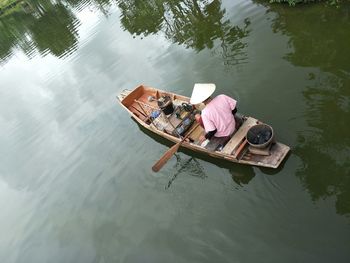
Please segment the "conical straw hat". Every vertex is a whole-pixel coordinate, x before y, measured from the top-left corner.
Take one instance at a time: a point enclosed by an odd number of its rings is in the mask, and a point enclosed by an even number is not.
[[[211,96],[214,92],[216,87],[215,84],[209,83],[196,83],[194,86],[192,94],[190,99],[190,103],[193,104],[198,104],[202,102]]]

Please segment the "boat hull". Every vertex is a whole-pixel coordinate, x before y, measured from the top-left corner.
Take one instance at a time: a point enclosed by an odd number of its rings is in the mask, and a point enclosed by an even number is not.
[[[268,155],[252,154],[247,143],[246,145],[245,134],[243,141],[239,135],[240,133],[244,133],[243,126],[233,135],[231,141],[227,144],[234,143],[235,150],[231,150],[229,145],[225,146],[224,151],[211,151],[195,143],[191,142],[183,141],[181,147],[213,157],[235,163],[272,168],[278,168],[287,155],[290,150],[290,147],[279,142],[275,142],[272,144]],[[142,85],[132,90],[134,91],[125,90],[118,96],[118,100],[121,105],[139,125],[140,125],[151,132],[160,136],[171,142],[176,143],[180,142],[183,139],[158,129],[153,123],[145,120],[146,113],[144,107],[138,110],[133,108],[135,102],[142,103],[137,100],[148,94],[169,94],[174,98],[179,98],[184,101],[189,101],[189,98],[150,87],[147,87]],[[257,123],[263,123],[249,116],[248,119],[252,122],[248,128]],[[240,141],[234,142],[237,136]],[[150,104],[153,109],[156,105]],[[144,103],[148,103],[144,99]],[[240,152],[236,153],[238,149]],[[143,106],[140,103],[139,106]]]

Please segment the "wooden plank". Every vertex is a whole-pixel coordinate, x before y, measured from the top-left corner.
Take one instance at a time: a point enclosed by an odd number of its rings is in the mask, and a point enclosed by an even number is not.
[[[279,165],[283,160],[289,151],[290,149],[289,147],[283,144],[276,142],[278,143],[276,143],[272,145],[270,150],[271,154],[267,156],[251,154],[246,156],[243,156],[242,160],[249,160],[249,163],[255,165],[268,167],[277,168]]]
[[[131,105],[129,108],[134,114],[135,112],[139,115],[140,114],[145,118],[147,118],[147,114],[146,116],[144,112],[143,112]]]
[[[247,119],[238,130],[232,137],[228,143],[225,146],[222,151],[222,153],[229,154],[231,154],[242,142],[245,138],[247,132],[249,128],[257,124],[258,120],[254,118],[250,117],[247,118]]]
[[[144,107],[144,110],[148,110],[149,111],[148,113],[149,115],[152,111],[156,110],[159,110],[159,108],[149,104],[150,103],[141,102],[143,101],[137,100],[135,99],[134,101],[139,105],[141,106],[139,107]]]
[[[144,121],[146,121],[148,119],[151,112],[152,111],[148,108],[141,108],[139,104],[135,101],[134,103],[129,106],[129,110],[130,110],[135,113],[135,108],[138,112],[142,113],[143,116],[147,116],[142,118],[140,118]]]
[[[245,147],[247,143],[247,142],[246,138],[240,145],[237,150],[236,150],[234,154],[234,158],[235,158],[237,159],[239,154],[242,152]]]
[[[139,118],[143,121],[145,122],[147,120],[147,116],[143,115],[145,114],[140,111],[140,110],[135,107],[131,105],[128,109],[133,113]]]
[[[191,136],[189,136],[192,140],[197,141],[198,141],[199,138],[201,134],[203,134],[204,129],[200,126],[196,126],[198,127],[192,131]],[[189,126],[189,130],[196,125],[196,122],[194,122],[191,126],[190,128]],[[188,132],[188,130],[184,135],[186,136]]]
[[[157,103],[157,101],[150,101],[149,102],[148,97],[151,96],[155,97],[156,95],[156,94],[154,91],[153,93],[149,92],[145,92],[142,96],[140,96],[137,100],[145,104],[146,105],[155,109],[159,109],[159,107]]]

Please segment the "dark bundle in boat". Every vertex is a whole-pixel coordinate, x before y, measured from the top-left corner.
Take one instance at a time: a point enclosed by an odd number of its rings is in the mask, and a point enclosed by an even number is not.
[[[269,132],[268,130],[266,131],[261,131],[256,134],[255,133],[252,141],[255,144],[262,144],[270,140],[272,134],[270,130]]]
[[[171,114],[174,110],[172,101],[170,97],[171,96],[162,96],[158,101],[158,105],[163,112],[167,115]]]

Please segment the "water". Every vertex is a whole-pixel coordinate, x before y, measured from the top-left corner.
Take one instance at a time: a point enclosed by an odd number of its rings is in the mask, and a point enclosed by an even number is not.
[[[350,7],[347,3],[338,8],[328,7],[322,4],[290,8],[258,1],[148,1],[70,0],[59,2],[23,1],[16,13],[0,18],[0,154],[1,158],[0,175],[0,262],[304,262],[350,262],[350,230],[350,141],[348,125],[350,114],[350,67],[348,61],[350,50]],[[169,144],[139,127],[116,102],[116,95],[125,88],[131,89],[141,83],[190,96],[194,82],[214,82],[217,86],[217,94],[224,93],[238,99],[238,111],[258,118],[273,126],[278,140],[290,146],[293,150],[279,170],[272,170],[232,164],[185,151],[174,156],[159,173],[153,173],[150,168],[168,148]]]

